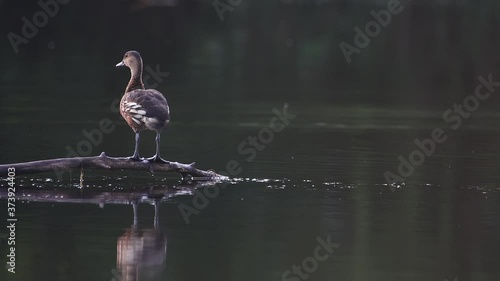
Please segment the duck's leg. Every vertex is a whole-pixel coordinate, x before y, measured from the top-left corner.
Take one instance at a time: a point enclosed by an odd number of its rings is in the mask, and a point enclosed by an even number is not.
[[[156,136],[156,152],[154,156],[150,158],[146,159],[153,162],[164,163],[171,163],[167,161],[162,159],[160,156],[160,142],[161,130],[156,131],[157,135]]]
[[[135,132],[135,145],[134,154],[130,157],[127,158],[130,160],[140,161],[141,160],[139,156],[139,151],[138,153],[140,138],[140,134],[139,132]]]

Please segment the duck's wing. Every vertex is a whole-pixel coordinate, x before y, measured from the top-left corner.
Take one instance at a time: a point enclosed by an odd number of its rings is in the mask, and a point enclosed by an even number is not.
[[[139,89],[127,93],[127,97],[124,102],[125,110],[129,112],[135,120],[144,124],[151,129],[160,129],[168,123],[170,119],[170,113],[168,104],[164,96],[158,91],[151,89],[145,90]]]

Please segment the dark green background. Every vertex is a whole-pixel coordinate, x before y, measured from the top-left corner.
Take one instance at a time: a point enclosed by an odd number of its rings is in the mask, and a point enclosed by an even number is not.
[[[500,153],[498,125],[500,100],[494,92],[455,132],[441,115],[473,93],[480,75],[500,81],[499,46],[500,1],[411,1],[391,21],[349,65],[338,46],[342,41],[353,45],[355,25],[361,27],[373,19],[369,11],[385,9],[387,1],[279,1],[245,0],[231,12],[226,12],[222,23],[211,1],[143,1],[144,7],[137,1],[70,1],[15,54],[7,36],[11,32],[21,34],[23,16],[30,18],[41,9],[35,1],[0,1],[0,129],[0,163],[9,163],[67,156],[67,146],[74,148],[86,138],[81,131],[97,129],[102,118],[109,118],[116,127],[89,154],[130,155],[133,149],[133,133],[110,107],[122,95],[129,77],[128,71],[114,68],[127,50],[139,50],[146,65],[170,73],[156,88],[167,96],[172,112],[172,121],[162,138],[162,155],[167,159],[187,163],[196,161],[199,168],[223,171],[230,160],[237,160],[243,169],[235,184],[229,186],[188,224],[183,221],[178,204],[191,204],[192,196],[176,197],[160,207],[160,225],[167,238],[168,247],[165,265],[159,272],[143,269],[140,280],[281,280],[282,273],[312,254],[318,237],[330,236],[341,246],[308,280],[453,280],[499,280],[500,225],[499,184]],[[132,222],[131,206],[108,205],[103,210],[94,205],[26,202],[18,206],[18,272],[14,277],[1,270],[0,280],[111,280],[116,263],[117,239]],[[160,189],[176,185],[179,177],[125,171],[85,171],[85,191],[136,190]],[[429,138],[434,128],[442,128],[448,137],[399,189],[392,193],[383,176],[387,170],[397,173],[399,155],[406,157],[416,148],[413,140]],[[236,150],[239,144],[269,124],[273,108],[281,109],[286,102],[297,117],[249,162]],[[48,192],[77,190],[78,171],[58,179],[53,173],[16,178],[19,189],[40,189]],[[151,227],[153,207],[141,204],[139,213],[142,229]],[[153,132],[143,133],[142,156],[154,154]],[[4,263],[7,250],[4,243],[0,244],[0,262]],[[5,215],[2,201],[0,219]]]

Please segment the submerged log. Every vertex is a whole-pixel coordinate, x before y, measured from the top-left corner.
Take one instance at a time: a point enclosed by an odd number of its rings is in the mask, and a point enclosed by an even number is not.
[[[103,188],[99,189],[87,188],[75,188],[53,189],[20,186],[16,193],[16,201],[25,201],[47,203],[95,204],[103,207],[107,205],[151,204],[165,202],[170,200],[178,196],[193,195],[198,188],[212,187],[219,181],[197,181],[187,183],[183,182],[169,186],[161,185],[153,187],[147,187],[136,189],[115,190],[112,188]],[[9,192],[7,188],[0,188],[0,199],[9,199]]]
[[[146,160],[140,161],[136,161],[121,157],[108,157],[103,151],[99,156],[89,157],[81,157],[63,158],[43,160],[28,162],[8,164],[0,164],[0,176],[4,176],[8,174],[9,168],[15,168],[15,175],[48,172],[54,172],[59,176],[64,171],[74,169],[106,169],[110,170],[115,169],[142,170],[152,173],[157,172],[175,172],[180,173],[184,180],[190,176],[194,180],[223,180],[228,179],[226,176],[220,175],[212,171],[206,171],[195,168],[195,163],[185,164],[174,162],[161,163],[151,162]]]

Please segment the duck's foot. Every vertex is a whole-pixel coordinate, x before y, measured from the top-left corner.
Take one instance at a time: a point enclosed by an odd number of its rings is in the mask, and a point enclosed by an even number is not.
[[[170,162],[165,160],[160,157],[155,155],[155,156],[148,158],[145,159],[149,161],[150,162],[166,164],[170,164]]]
[[[142,160],[139,156],[135,155],[125,158],[128,160],[135,161],[142,161]]]

